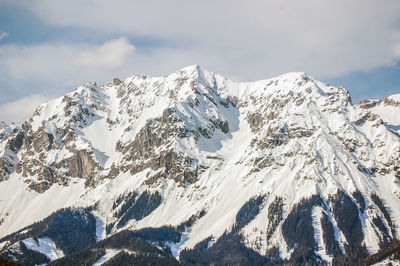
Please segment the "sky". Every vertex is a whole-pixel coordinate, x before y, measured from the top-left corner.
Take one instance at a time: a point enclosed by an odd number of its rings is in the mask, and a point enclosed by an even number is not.
[[[269,78],[288,72],[305,72],[320,80],[336,86],[343,86],[350,91],[354,103],[366,98],[382,99],[391,94],[400,93],[400,0],[325,0],[305,0],[301,1],[283,0],[205,0],[201,1],[183,0],[112,1],[98,0],[18,0],[0,0],[0,119],[8,123],[24,121],[43,102],[66,93],[91,80],[101,83],[107,83],[115,77],[122,79],[138,74],[158,75],[172,73],[186,66],[197,64],[210,71],[219,73],[236,81],[252,81]]]

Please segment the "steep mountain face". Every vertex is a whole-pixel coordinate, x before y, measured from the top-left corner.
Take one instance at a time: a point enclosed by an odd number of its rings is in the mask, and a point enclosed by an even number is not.
[[[1,258],[26,263],[27,256],[35,263],[70,264],[74,262],[117,264],[124,260],[139,264],[147,260],[157,264],[215,264],[322,263],[358,262],[369,255],[394,245],[399,235],[397,227],[400,222],[400,138],[392,120],[386,120],[378,110],[389,105],[399,109],[396,95],[381,102],[366,101],[354,106],[347,90],[326,85],[303,73],[290,73],[275,78],[249,83],[237,83],[192,65],[165,77],[134,76],[123,81],[116,79],[111,83],[99,86],[94,81],[39,107],[31,118],[0,138],[0,240],[2,248]],[[59,229],[65,226],[62,221],[71,221],[67,230]],[[74,239],[69,236],[71,230],[77,232]]]

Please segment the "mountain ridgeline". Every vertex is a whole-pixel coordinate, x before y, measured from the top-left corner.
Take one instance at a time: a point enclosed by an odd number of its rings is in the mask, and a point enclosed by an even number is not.
[[[400,95],[393,95],[382,101],[366,100],[354,106],[347,90],[325,84],[304,73],[288,73],[275,78],[253,82],[235,82],[197,66],[191,66],[166,76],[136,76],[102,85],[90,82],[65,95],[41,105],[30,118],[17,126],[0,125],[0,259],[25,265],[249,265],[311,264],[366,265],[381,261],[394,262],[399,260],[400,188],[400,123],[394,114],[400,112]]]

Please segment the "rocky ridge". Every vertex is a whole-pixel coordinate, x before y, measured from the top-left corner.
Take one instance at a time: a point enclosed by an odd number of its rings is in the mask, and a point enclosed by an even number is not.
[[[381,118],[387,127],[400,134],[400,119],[397,114],[399,113],[400,109],[400,94],[399,94],[389,96],[383,100],[373,100],[367,99],[360,102],[357,106],[366,110],[370,111],[370,113],[377,115]]]

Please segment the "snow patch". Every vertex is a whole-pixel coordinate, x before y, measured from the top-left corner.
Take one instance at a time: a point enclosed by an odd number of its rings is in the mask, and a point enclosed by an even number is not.
[[[47,237],[42,237],[44,238],[38,238],[37,241],[35,239],[31,238],[26,239],[22,241],[27,248],[44,254],[51,260],[55,260],[64,256],[63,250],[59,250],[53,240]]]
[[[314,206],[312,209],[312,223],[314,230],[314,237],[316,242],[318,246],[318,250],[316,252],[323,260],[327,262],[332,263],[332,257],[327,254],[324,241],[323,238],[323,232],[321,222],[322,215],[323,209],[319,206]]]
[[[104,239],[106,235],[105,224],[105,223],[98,215],[94,214],[93,214],[96,220],[96,240],[97,242]]]
[[[92,266],[97,266],[101,265],[105,263],[112,258],[122,250],[112,249],[106,249],[106,254],[97,260]]]
[[[183,244],[189,239],[188,235],[190,232],[191,231],[191,227],[185,227],[185,231],[182,234],[179,242],[177,243],[171,242],[167,242],[166,245],[170,247],[172,255],[178,260],[179,260],[179,255],[182,249]]]

